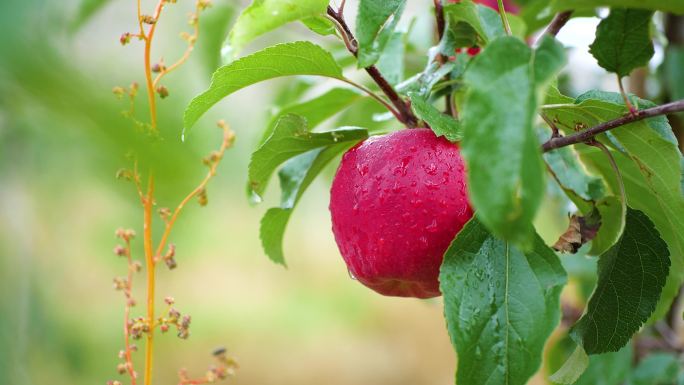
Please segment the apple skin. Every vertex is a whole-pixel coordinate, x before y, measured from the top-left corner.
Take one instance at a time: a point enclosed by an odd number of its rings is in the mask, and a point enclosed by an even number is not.
[[[518,6],[515,5],[512,0],[504,0],[504,7],[506,11],[514,14],[517,14],[519,10]],[[497,0],[474,0],[474,2],[485,5],[498,11],[498,4]],[[455,3],[460,2],[460,0],[448,0],[449,3]]]
[[[441,137],[437,138],[430,129],[421,128],[401,130],[382,136],[370,137],[345,153],[331,187],[330,208],[335,239],[351,275],[366,286],[383,295],[406,297],[428,298],[440,295],[438,277],[444,253],[455,236],[472,216],[473,212],[467,195],[465,166],[458,146]]]

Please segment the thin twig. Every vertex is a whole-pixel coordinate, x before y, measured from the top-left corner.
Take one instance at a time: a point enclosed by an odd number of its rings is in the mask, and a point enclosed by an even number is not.
[[[398,112],[398,120],[409,127],[416,127],[418,120],[411,110],[408,104],[394,89],[375,66],[372,65],[364,69],[376,83],[394,106]],[[349,51],[356,57],[358,57],[358,43],[348,25],[347,25],[342,13],[338,13],[330,6],[327,7],[327,15],[334,21]]]
[[[445,28],[445,21],[442,0],[434,0],[435,10],[436,24],[438,36],[438,39],[441,40],[444,34]]]
[[[154,254],[155,261],[159,260],[163,251],[171,231],[178,217],[188,202],[199,194],[204,191],[209,181],[215,176],[217,168],[226,151],[232,144],[235,138],[234,132],[224,123],[220,121],[219,125],[223,130],[223,139],[219,150],[215,152],[215,158],[209,167],[209,171],[199,185],[188,194],[175,209],[170,219],[166,222],[165,229]]]
[[[646,109],[636,111],[632,114],[629,114],[611,121],[602,123],[596,126],[572,135],[550,139],[542,145],[542,151],[547,152],[560,147],[586,142],[597,135],[618,127],[649,118],[668,114],[678,112],[684,111],[684,100],[677,101]]]
[[[182,56],[174,63],[167,67],[162,67],[159,73],[156,77],[153,82],[153,86],[155,90],[161,78],[179,67],[186,62],[189,58],[195,46],[195,42],[196,42],[199,36],[199,17],[201,10],[201,3],[197,0],[195,8],[194,19],[192,20],[193,28],[193,34],[188,37],[188,45]]]
[[[548,26],[544,33],[540,38],[541,39],[545,35],[556,36],[565,25],[570,19],[572,15],[573,11],[571,10],[569,11],[561,12],[557,14]]]

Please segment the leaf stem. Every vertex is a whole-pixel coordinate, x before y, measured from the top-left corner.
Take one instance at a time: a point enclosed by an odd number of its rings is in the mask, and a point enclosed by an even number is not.
[[[418,120],[411,110],[408,104],[394,89],[375,66],[364,67],[365,70],[376,83],[386,96],[398,112],[397,119],[408,127],[416,127]],[[346,22],[342,13],[336,11],[329,5],[326,12],[329,18],[335,22],[335,25],[342,37],[348,50],[356,57],[358,57],[358,43]]]
[[[623,84],[622,79],[619,74],[616,74],[617,78],[617,80],[620,92],[631,114],[634,114],[637,110],[632,104],[629,99],[628,95],[625,91]]]
[[[503,0],[497,0],[498,3],[499,13],[506,32],[508,36],[512,35],[512,33],[510,25],[508,21]]]
[[[542,152],[547,152],[557,148],[580,143],[584,143],[591,139],[595,136],[608,131],[612,129],[649,118],[672,113],[684,111],[684,100],[680,100],[650,108],[639,110],[624,116],[598,125],[578,133],[562,137],[552,138],[542,144]]]
[[[389,110],[397,119],[401,121],[401,115],[391,104],[386,101],[381,97],[366,87],[347,78],[340,78],[340,80],[362,91],[377,101]]]

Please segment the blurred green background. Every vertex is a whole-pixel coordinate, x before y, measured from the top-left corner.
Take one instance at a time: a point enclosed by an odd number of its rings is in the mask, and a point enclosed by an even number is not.
[[[211,361],[211,350],[222,345],[242,364],[234,384],[452,384],[456,361],[442,318],[441,299],[426,301],[382,297],[351,280],[333,242],[327,207],[328,189],[334,166],[311,186],[292,219],[284,240],[289,269],[272,264],[263,254],[258,237],[258,221],[268,207],[277,201],[275,182],[262,206],[249,207],[244,192],[248,159],[275,104],[291,101],[304,80],[282,79],[247,89],[217,105],[181,142],[181,113],[190,98],[207,86],[211,72],[219,64],[219,48],[234,13],[248,2],[218,0],[201,18],[202,30],[197,48],[188,64],[164,80],[171,96],[159,103],[161,140],[151,140],[120,114],[128,107],[125,100],[116,100],[110,89],[142,81],[142,44],[136,41],[122,48],[119,35],[136,27],[134,1],[111,0],[98,9],[96,0],[76,1],[19,0],[0,3],[0,303],[0,384],[101,384],[116,377],[117,352],[122,348],[123,295],[112,289],[112,277],[124,275],[126,264],[110,252],[117,243],[113,230],[128,226],[141,233],[142,211],[132,184],[114,178],[117,169],[132,165],[126,154],[135,153],[143,169],[155,169],[158,205],[172,207],[199,182],[206,170],[200,159],[219,145],[220,135],[213,122],[223,117],[237,133],[236,146],[228,151],[208,189],[209,205],[204,208],[192,203],[182,215],[170,239],[177,245],[178,270],[170,271],[161,266],[158,276],[158,298],[174,296],[179,310],[193,316],[190,340],[179,340],[171,333],[158,338],[155,373],[157,385],[177,383],[177,370],[185,366],[191,374],[202,375]],[[188,29],[186,18],[194,4],[183,0],[167,8],[159,26],[153,57],[171,62],[186,48],[177,33]],[[405,19],[416,18],[411,37],[418,51],[432,44],[430,1],[411,3]],[[565,226],[566,203],[550,194],[539,220],[546,239],[555,239]],[[383,111],[372,103],[364,103],[345,112],[339,121],[377,128],[385,124],[371,121],[372,114]],[[279,41],[312,38],[302,26],[292,26],[259,39],[251,50]],[[135,104],[139,120],[149,119],[143,93]],[[582,80],[601,84],[603,72],[586,69]],[[143,300],[142,275],[134,283],[137,300]],[[586,63],[586,47],[579,46],[580,55],[578,64]],[[344,56],[340,45],[329,38],[325,42]],[[423,61],[407,62],[407,70],[421,68]],[[140,259],[143,244],[136,238],[134,249]],[[144,8],[151,12],[152,1],[143,1]],[[308,89],[308,94],[319,92],[319,86]]]

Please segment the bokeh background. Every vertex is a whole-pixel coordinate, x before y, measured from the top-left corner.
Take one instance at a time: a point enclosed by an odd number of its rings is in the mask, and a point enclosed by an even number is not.
[[[121,0],[91,1],[3,0],[0,7],[0,384],[102,384],[116,376],[117,353],[122,346],[123,295],[112,289],[112,277],[124,275],[126,264],[110,252],[117,243],[114,232],[117,227],[130,227],[141,233],[142,211],[132,184],[115,179],[116,170],[132,165],[128,153],[136,154],[142,166],[156,169],[158,206],[174,206],[203,177],[205,170],[200,159],[219,144],[220,134],[212,122],[223,117],[237,133],[237,143],[227,154],[208,190],[209,206],[189,205],[172,234],[179,266],[175,271],[159,268],[157,297],[174,296],[179,310],[193,316],[190,340],[179,340],[171,333],[158,339],[155,373],[158,385],[176,383],[178,368],[200,375],[207,369],[213,348],[223,345],[242,364],[234,384],[452,384],[456,361],[443,321],[441,299],[425,301],[381,297],[351,279],[338,253],[330,229],[327,200],[334,165],[310,187],[292,219],[284,240],[288,269],[272,264],[263,254],[258,237],[258,221],[268,207],[277,203],[277,185],[273,183],[263,205],[250,207],[244,194],[248,159],[276,105],[292,103],[311,79],[274,80],[245,90],[223,101],[181,141],[181,112],[191,97],[207,86],[211,73],[220,61],[219,49],[236,11],[247,5],[247,1],[219,0],[202,17],[199,43],[188,64],[165,79],[171,96],[159,103],[162,140],[151,141],[120,113],[128,104],[114,97],[111,87],[143,82],[142,45],[135,41],[122,48],[118,35],[135,29],[135,3]],[[614,91],[616,86],[586,53],[598,18],[574,19],[559,37],[568,45],[571,59],[565,89],[570,95],[595,86]],[[153,56],[171,62],[186,47],[177,34],[188,29],[186,18],[193,5],[190,0],[167,7],[159,26]],[[414,51],[422,52],[433,43],[431,1],[411,1],[403,23],[415,18],[410,38]],[[551,190],[538,220],[545,239],[551,240],[563,231],[568,206]],[[314,36],[296,24],[259,38],[247,51],[282,41],[314,39],[346,57],[338,41]],[[326,126],[341,122],[376,128],[398,128],[371,119],[380,109],[370,102],[346,111]],[[406,63],[407,71],[421,69],[425,59],[415,55]],[[139,120],[148,118],[143,94],[135,104]],[[304,95],[314,95],[332,83],[318,80]],[[652,95],[661,92],[657,81],[646,82]],[[135,282],[138,301],[143,299],[141,275]],[[660,48],[651,68],[656,70],[664,58]],[[141,240],[133,242],[137,258],[141,258]],[[153,1],[143,0],[144,8],[151,12]],[[355,1],[348,4],[352,19]]]

